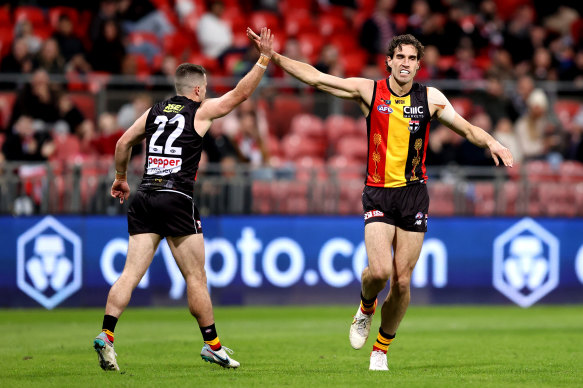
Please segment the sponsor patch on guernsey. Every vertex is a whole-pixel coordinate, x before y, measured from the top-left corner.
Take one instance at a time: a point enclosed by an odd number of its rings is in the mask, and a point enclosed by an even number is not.
[[[386,105],[379,105],[378,104],[377,109],[380,113],[387,114],[389,114],[393,112],[393,110],[390,106]]]
[[[181,170],[182,159],[178,158],[165,157],[159,156],[148,156],[147,173],[150,175],[166,175],[177,172]]]

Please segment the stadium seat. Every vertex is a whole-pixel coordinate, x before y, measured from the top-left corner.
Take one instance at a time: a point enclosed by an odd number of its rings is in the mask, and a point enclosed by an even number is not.
[[[306,57],[311,63],[315,63],[318,57],[325,42],[323,37],[318,33],[303,32],[303,33],[298,34],[297,38],[300,48],[302,55]]]
[[[294,10],[304,10],[312,14],[313,8],[317,2],[316,0],[282,0],[278,2],[279,12],[282,16]]]
[[[14,16],[15,24],[23,20],[28,20],[34,27],[46,25],[46,20],[45,15],[42,9],[38,7],[34,6],[17,6],[14,11]]]
[[[325,149],[325,145],[321,142],[308,137],[306,137],[292,133],[290,133],[283,138],[281,142],[284,156],[289,160],[296,160],[304,156],[324,157]]]
[[[325,162],[323,158],[318,156],[306,156],[299,157],[295,162],[295,166],[296,172],[295,178],[299,181],[309,182],[310,181],[323,181],[328,178],[327,174],[327,170],[325,168]]]
[[[397,31],[403,33],[406,31],[408,24],[409,15],[402,13],[397,13],[399,14],[394,14],[393,17]]]
[[[197,50],[193,49],[199,46],[196,39],[192,39],[188,37],[188,33],[184,31],[180,31],[172,34],[166,35],[162,41],[162,51],[165,53],[173,56],[179,60],[181,63],[189,53]]]
[[[3,7],[0,7],[0,24],[1,26],[10,27],[12,28],[12,16],[10,10],[10,8],[5,6],[1,6]]]
[[[354,159],[359,161],[366,164],[368,152],[368,145],[366,139],[360,136],[343,136],[336,144],[336,153],[345,156],[349,159]]]
[[[0,59],[7,55],[12,51],[12,47],[14,35],[14,29],[11,25],[5,26],[0,25]]]
[[[477,216],[494,216],[496,208],[495,193],[495,185],[491,182],[478,182],[473,185],[473,200],[474,214]]]
[[[553,108],[555,113],[563,126],[567,126],[572,124],[572,120],[579,111],[581,109],[583,109],[583,104],[576,100],[562,99],[556,101]]]
[[[272,184],[271,182],[267,181],[254,180],[252,184],[252,210],[254,213],[265,214],[269,214],[273,212],[273,207]]]
[[[526,163],[525,168],[527,179],[531,182],[538,182],[553,181],[558,178],[557,172],[553,170],[551,166],[548,162],[541,160],[534,160]]]
[[[273,130],[272,133],[281,138],[289,132],[291,122],[296,115],[302,113],[304,109],[303,109],[302,104],[297,97],[293,96],[280,95],[275,97],[273,101],[269,116],[270,126]]]
[[[83,114],[87,119],[96,120],[95,96],[91,94],[86,94],[72,93],[69,95],[74,104]]]
[[[79,13],[77,9],[69,7],[63,6],[57,6],[49,9],[48,11],[49,23],[52,28],[56,29],[58,25],[59,19],[63,14],[67,15],[72,22],[73,26],[77,26],[79,22]]]
[[[572,38],[576,45],[580,45],[583,40],[583,18],[581,17],[571,24],[571,34]]]
[[[348,54],[354,51],[359,49],[359,44],[354,33],[348,32],[342,32],[340,33],[334,34],[328,38],[328,42],[337,48],[339,53],[342,55]]]
[[[16,92],[0,92],[0,128],[7,128],[8,124],[9,124],[13,109],[14,104],[16,99]]]
[[[259,34],[261,28],[265,27],[269,28],[273,31],[277,31],[281,25],[278,14],[268,11],[256,11],[251,13],[247,19],[250,26],[255,32]]]
[[[284,29],[285,33],[288,37],[292,37],[296,36],[301,33],[317,33],[318,31],[317,27],[312,18],[310,12],[304,9],[294,9],[289,12],[284,14]]]
[[[563,161],[560,166],[558,174],[561,182],[568,183],[576,183],[583,182],[583,163],[576,161]]]
[[[519,198],[523,197],[522,192],[522,187],[520,183],[515,181],[508,181],[503,183],[502,189],[498,196],[499,209],[499,213],[503,214],[507,216],[514,216],[519,215],[521,209],[517,207]]]
[[[431,181],[432,182],[428,185],[429,195],[431,199],[429,211],[430,216],[449,216],[454,215],[455,211],[454,185],[450,183]]]
[[[326,138],[326,133],[322,119],[315,115],[307,113],[301,113],[293,117],[290,127],[291,132],[299,135],[309,137],[320,141],[325,142]]]
[[[469,117],[471,114],[473,110],[473,103],[471,99],[470,98],[462,97],[454,97],[456,98],[451,98],[450,101],[453,107],[456,111],[458,113],[463,117]]]
[[[336,14],[332,13],[324,13],[326,14],[321,14],[318,18],[319,31],[322,36],[327,37],[349,30],[348,24],[346,20],[342,17]]]
[[[332,114],[326,118],[324,123],[328,141],[333,146],[342,138],[346,136],[352,136],[358,135],[355,124],[355,121],[351,117],[337,114]]]
[[[362,70],[366,63],[368,58],[368,53],[363,50],[355,49],[350,52],[345,54],[341,56],[340,60],[344,69],[346,77],[356,77],[361,75]]]
[[[221,19],[227,23],[231,27],[231,31],[235,32],[240,31],[245,31],[247,26],[248,22],[243,13],[239,9],[234,7],[229,7],[231,8],[226,8],[222,15],[221,14]]]
[[[188,59],[189,63],[197,64],[202,66],[212,75],[216,75],[216,72],[220,70],[220,66],[217,60],[206,56],[201,53],[196,53],[191,55]]]
[[[279,213],[286,214],[305,214],[308,212],[309,190],[308,183],[304,182],[300,182],[293,180],[295,181],[275,181],[272,185],[272,194],[275,204],[275,208]]]

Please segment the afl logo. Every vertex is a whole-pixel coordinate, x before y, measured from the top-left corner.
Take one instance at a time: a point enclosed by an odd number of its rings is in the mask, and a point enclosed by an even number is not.
[[[385,114],[389,114],[393,112],[393,110],[390,106],[384,105],[378,105],[377,108],[377,110],[381,113]]]

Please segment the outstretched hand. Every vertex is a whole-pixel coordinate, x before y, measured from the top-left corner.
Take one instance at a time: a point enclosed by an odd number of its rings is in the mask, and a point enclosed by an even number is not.
[[[251,28],[247,27],[247,35],[253,43],[259,52],[269,58],[271,58],[274,52],[273,47],[274,35],[271,34],[271,30],[265,27],[262,28],[259,37]]]
[[[513,157],[509,149],[505,147],[496,140],[492,145],[489,146],[489,149],[496,165],[496,166],[500,166],[499,157],[505,166],[513,167]]]
[[[119,198],[120,200],[120,204],[123,204],[124,200],[125,200],[129,197],[130,193],[130,189],[128,184],[127,181],[123,181],[119,180],[116,179],[113,183],[111,189],[111,196],[115,198]]]

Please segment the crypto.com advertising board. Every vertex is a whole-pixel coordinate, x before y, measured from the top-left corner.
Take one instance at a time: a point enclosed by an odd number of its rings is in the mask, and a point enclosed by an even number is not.
[[[430,218],[423,248],[412,278],[412,303],[514,303],[525,308],[537,303],[583,303],[583,219],[520,219]],[[363,233],[363,220],[359,217],[275,217],[216,217],[203,220],[208,286],[215,304],[321,304],[358,303],[361,273],[367,262]],[[128,241],[125,217],[57,217],[47,216],[26,218],[0,217],[0,288],[2,295],[0,307],[12,307],[103,306],[110,286],[118,277],[123,267]],[[185,283],[166,243],[162,242],[151,266],[136,290],[132,301],[134,305],[185,304]]]

